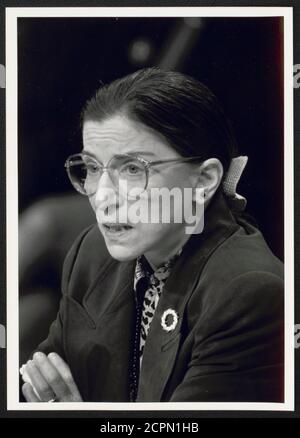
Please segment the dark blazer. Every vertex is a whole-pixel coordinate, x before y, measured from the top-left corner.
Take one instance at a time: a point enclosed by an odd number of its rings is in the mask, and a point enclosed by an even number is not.
[[[190,401],[233,401],[258,402],[283,401],[283,265],[271,252],[261,234],[257,229],[244,220],[236,220],[221,193],[206,210],[204,232],[190,238],[167,280],[152,322],[145,347],[139,385],[137,402],[168,401],[175,402]],[[97,224],[84,231],[71,248],[64,265],[62,286],[63,294],[58,315],[50,330],[48,338],[37,349],[48,353],[54,350],[63,357],[69,365],[84,401],[101,401],[122,402],[129,401],[129,366],[133,343],[135,311],[133,284],[135,261],[119,262],[109,256]],[[161,324],[162,315],[166,309],[174,309],[180,317],[177,326],[170,332],[165,331]]]

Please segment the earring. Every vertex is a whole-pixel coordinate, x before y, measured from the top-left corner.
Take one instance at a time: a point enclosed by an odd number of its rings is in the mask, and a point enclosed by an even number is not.
[[[206,197],[206,193],[205,189],[201,188],[202,189],[197,188],[196,190],[195,199],[196,202],[203,203]]]

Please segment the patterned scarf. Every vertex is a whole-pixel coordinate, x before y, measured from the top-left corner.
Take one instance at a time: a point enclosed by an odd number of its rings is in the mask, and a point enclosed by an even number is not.
[[[154,272],[144,256],[139,257],[137,260],[134,278],[134,290],[137,294],[139,287],[144,288],[145,292],[142,308],[141,327],[139,348],[140,368],[141,366],[145,343],[155,311],[166,281],[170,274],[172,267],[182,252],[182,248],[178,253],[156,270]]]

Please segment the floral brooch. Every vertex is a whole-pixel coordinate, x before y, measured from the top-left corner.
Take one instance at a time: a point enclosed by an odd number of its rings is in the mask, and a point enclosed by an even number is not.
[[[167,309],[163,314],[161,320],[161,324],[163,329],[167,332],[174,330],[178,322],[178,315],[176,311],[172,309]]]

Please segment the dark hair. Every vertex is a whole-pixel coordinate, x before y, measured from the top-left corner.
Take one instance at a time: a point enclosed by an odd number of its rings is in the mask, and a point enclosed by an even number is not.
[[[82,125],[86,120],[100,121],[108,118],[118,113],[125,113],[130,119],[139,121],[162,135],[175,150],[183,156],[200,156],[204,160],[211,157],[219,158],[226,172],[231,159],[236,154],[236,142],[230,125],[215,95],[205,86],[200,82],[189,76],[178,72],[162,70],[158,68],[145,68],[101,87],[96,93],[86,104],[81,116]]]

